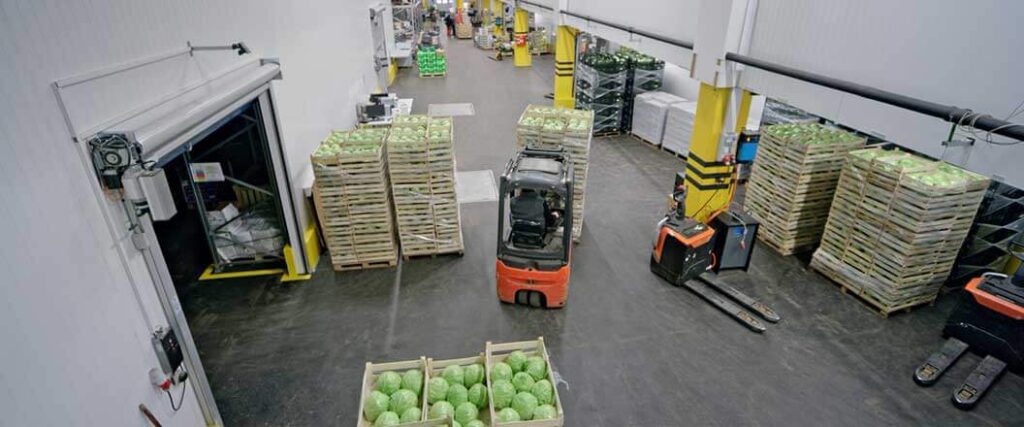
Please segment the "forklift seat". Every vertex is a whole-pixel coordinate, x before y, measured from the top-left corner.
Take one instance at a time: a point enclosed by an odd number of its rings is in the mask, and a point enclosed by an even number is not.
[[[546,230],[546,202],[536,191],[525,191],[511,200],[510,206],[512,233],[512,243],[518,246],[536,248],[543,247]]]

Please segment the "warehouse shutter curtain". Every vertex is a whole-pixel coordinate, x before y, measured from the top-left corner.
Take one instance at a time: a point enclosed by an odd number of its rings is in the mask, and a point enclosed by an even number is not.
[[[141,145],[144,159],[159,160],[176,151],[183,145],[248,102],[252,101],[269,88],[269,82],[280,77],[280,68],[278,64],[271,63],[261,64],[255,61],[242,66],[216,79],[207,82],[177,96],[145,112],[107,129],[104,133],[118,133],[130,135],[133,140]]]

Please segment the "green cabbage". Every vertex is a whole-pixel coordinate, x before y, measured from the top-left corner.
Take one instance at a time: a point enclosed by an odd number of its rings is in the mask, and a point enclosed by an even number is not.
[[[525,371],[531,375],[536,380],[540,380],[547,377],[547,365],[543,358],[539,356],[535,356],[527,358]]]
[[[515,387],[508,381],[500,380],[495,382],[492,384],[491,397],[496,409],[501,409],[507,407],[510,403],[516,392]]]
[[[464,372],[462,367],[457,365],[452,365],[447,367],[443,370],[442,377],[451,385],[459,384],[464,386]]]
[[[449,386],[447,395],[446,400],[454,406],[457,406],[468,401],[468,392],[466,388],[461,384],[453,384]]]
[[[390,395],[401,388],[402,380],[400,375],[392,371],[388,371],[379,375],[377,381],[377,390],[385,394]]]
[[[374,422],[384,411],[385,413],[388,409],[390,404],[390,397],[382,392],[374,390],[368,397],[364,404],[364,415],[368,421]]]
[[[454,417],[455,420],[461,423],[467,423],[478,418],[479,412],[477,407],[473,403],[465,402],[456,406]]]
[[[486,426],[482,421],[478,420],[472,420],[465,424],[464,423],[464,427],[486,427]]]
[[[539,420],[552,419],[556,418],[557,414],[556,410],[553,405],[547,404],[538,406],[533,413],[533,420]]]
[[[412,369],[405,372],[402,376],[401,388],[412,391],[418,397],[422,393],[423,377],[423,372],[417,369]]]
[[[516,391],[529,391],[535,382],[534,378],[529,374],[525,372],[517,372],[513,377],[511,382],[515,387]]]
[[[518,392],[512,400],[511,405],[512,409],[515,409],[524,420],[531,420],[533,417],[533,413],[538,405],[538,401],[537,398],[528,392]]]
[[[540,404],[552,404],[554,401],[554,393],[552,385],[548,380],[544,379],[535,382],[529,392],[535,396]]]
[[[428,384],[428,402],[432,404],[446,399],[449,387],[448,382],[443,378],[437,377],[439,378],[431,378]]]
[[[498,421],[503,422],[507,422],[520,421],[521,418],[517,411],[511,408],[503,408],[497,415]]]
[[[452,422],[451,427],[462,427],[461,423],[457,422],[459,421],[452,420]]]
[[[408,409],[418,406],[418,398],[412,391],[401,389],[394,392],[391,397],[389,409],[397,414],[403,414]]]
[[[439,419],[448,417],[452,417],[454,414],[454,407],[449,402],[441,401],[434,404],[429,410],[428,419]]]
[[[407,423],[420,421],[422,417],[422,412],[420,408],[416,407],[412,407],[403,412],[400,418],[400,423]]]
[[[523,351],[517,350],[509,354],[506,361],[515,373],[521,372],[524,369],[527,358],[527,355]]]
[[[513,371],[511,367],[507,364],[503,362],[498,362],[492,367],[490,380],[493,382],[504,380],[505,381],[510,381],[513,375]]]
[[[399,425],[400,421],[399,417],[396,413],[389,411],[380,414],[380,416],[376,420],[373,425],[374,427],[391,426],[395,426]]]
[[[482,383],[484,379],[484,369],[482,365],[478,364],[472,364],[474,365],[467,366],[464,370],[464,386],[470,387],[475,384]]]
[[[487,398],[487,388],[482,384],[475,384],[469,388],[467,395],[467,400],[470,402],[475,404],[478,408],[482,409],[487,406],[488,401]]]

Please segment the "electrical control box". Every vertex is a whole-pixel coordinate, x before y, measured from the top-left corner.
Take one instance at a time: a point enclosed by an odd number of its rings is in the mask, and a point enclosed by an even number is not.
[[[152,343],[162,370],[170,378],[183,363],[183,354],[175,333],[173,329],[160,327],[152,334]]]

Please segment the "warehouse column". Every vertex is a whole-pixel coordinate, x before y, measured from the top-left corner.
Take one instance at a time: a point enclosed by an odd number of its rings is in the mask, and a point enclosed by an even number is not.
[[[491,9],[495,24],[494,30],[494,34],[499,40],[505,36],[504,7],[502,0],[492,0],[491,5]]]
[[[512,41],[514,56],[514,65],[517,67],[530,67],[532,64],[532,57],[530,53],[528,41],[529,21],[529,16],[526,10],[519,8],[515,8],[514,17],[514,36]]]
[[[558,25],[556,32],[555,56],[554,105],[569,108],[574,108],[575,104],[573,87],[574,83],[574,73],[576,49],[576,40],[577,30],[572,27],[564,25]]]
[[[738,134],[745,125],[751,99],[749,92],[736,88],[737,70],[724,59],[726,51],[738,51],[748,2],[744,0],[701,0],[698,16],[698,26],[694,46],[694,53],[690,76],[699,79],[701,83],[686,167],[686,179],[688,190],[686,198],[686,215],[700,221],[706,221],[717,212],[728,207],[734,193],[736,184],[735,167],[730,156],[734,155]]]
[[[484,27],[494,21],[492,16],[489,20],[487,12],[492,9],[491,0],[481,0],[480,7],[478,12],[481,17],[481,22]]]

